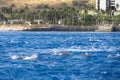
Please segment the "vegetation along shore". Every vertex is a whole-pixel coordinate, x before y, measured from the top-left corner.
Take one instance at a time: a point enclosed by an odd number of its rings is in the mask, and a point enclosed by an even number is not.
[[[0,30],[15,30],[32,31],[120,31],[120,16],[119,11],[116,11],[116,9],[112,10],[113,9],[105,10],[97,10],[95,9],[95,5],[87,3],[90,1],[88,0],[83,0],[77,1],[79,0],[75,0],[70,3],[72,4],[63,3],[59,3],[59,7],[58,5],[56,5],[40,4],[32,6],[27,4],[23,5],[19,7],[15,4],[14,3],[9,6],[1,6],[0,9]]]

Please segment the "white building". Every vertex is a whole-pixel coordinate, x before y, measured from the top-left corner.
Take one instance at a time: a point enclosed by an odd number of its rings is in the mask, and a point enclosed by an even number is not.
[[[108,7],[109,9],[109,0],[96,0],[96,9],[99,10],[104,10],[105,11]]]
[[[111,10],[117,9],[115,10],[120,11],[120,0],[96,0],[96,9],[98,10],[102,10],[106,11],[108,9],[113,9]]]
[[[115,0],[115,4],[117,11],[120,11],[120,0]]]

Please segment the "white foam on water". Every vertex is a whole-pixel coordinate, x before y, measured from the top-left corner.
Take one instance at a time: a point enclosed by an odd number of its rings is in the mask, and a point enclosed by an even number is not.
[[[64,49],[55,49],[55,48],[51,50],[53,53],[53,55],[68,55],[67,51]]]
[[[11,58],[12,59],[18,59],[20,57],[16,55],[12,55]]]
[[[107,57],[110,58],[120,58],[120,54],[118,53],[114,55],[108,54]]]
[[[89,48],[85,47],[87,48],[82,48],[78,47],[74,48],[70,47],[71,48],[60,48],[50,50],[55,53],[53,54],[55,55],[59,52],[65,51],[68,52],[87,52],[85,51],[90,52],[95,51],[93,52],[98,51],[103,51],[103,49],[97,48],[99,49],[95,48]]]
[[[29,42],[25,41],[24,40],[25,44],[29,44]]]
[[[118,53],[114,56],[116,57],[120,57],[120,54]]]
[[[57,55],[57,52],[54,52],[54,55]]]
[[[108,49],[106,50],[109,52],[114,51],[118,48],[112,46]]]
[[[96,52],[105,51],[109,52],[118,50],[120,48],[113,46],[100,45],[102,46],[91,45],[93,46],[82,46],[84,47],[80,46],[73,46],[65,48],[62,47],[58,48],[49,49],[49,52],[55,54],[53,55],[58,55],[58,53],[63,52]],[[109,55],[106,57],[111,57]]]
[[[17,56],[15,53],[9,53],[10,58],[14,60],[16,59],[25,60],[33,60],[38,59],[38,55],[36,54],[32,54],[28,56],[27,54],[22,54],[24,53],[20,54],[18,52]]]
[[[12,40],[9,42],[13,43],[16,41]]]
[[[19,41],[17,41],[13,39],[12,39],[7,43],[17,43]]]
[[[56,48],[50,50],[53,52],[53,55],[57,55],[57,54],[59,51],[59,49],[54,49]]]
[[[95,51],[99,51],[101,49],[98,49],[93,46],[92,46],[91,50]]]
[[[85,51],[90,52],[103,51],[106,51],[106,48],[103,46],[97,47],[97,48],[93,45],[88,47],[84,47],[76,46],[75,48],[71,47],[66,50],[70,51],[83,52],[87,52]]]
[[[102,71],[101,74],[107,74],[107,71]]]
[[[108,54],[107,57],[110,58],[113,56],[110,54]]]
[[[30,56],[25,56],[24,55],[23,60],[33,60],[38,58],[39,57],[35,54],[34,54]]]

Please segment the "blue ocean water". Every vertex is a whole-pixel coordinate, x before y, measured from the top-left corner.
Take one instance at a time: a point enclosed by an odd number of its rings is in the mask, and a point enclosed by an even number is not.
[[[0,32],[0,80],[120,80],[120,33],[104,33],[84,32]]]

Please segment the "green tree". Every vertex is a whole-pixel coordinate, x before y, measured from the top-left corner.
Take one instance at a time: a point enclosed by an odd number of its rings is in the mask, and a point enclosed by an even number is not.
[[[85,21],[84,25],[87,26],[95,25],[96,23],[96,17],[92,15],[86,15],[85,17]]]

